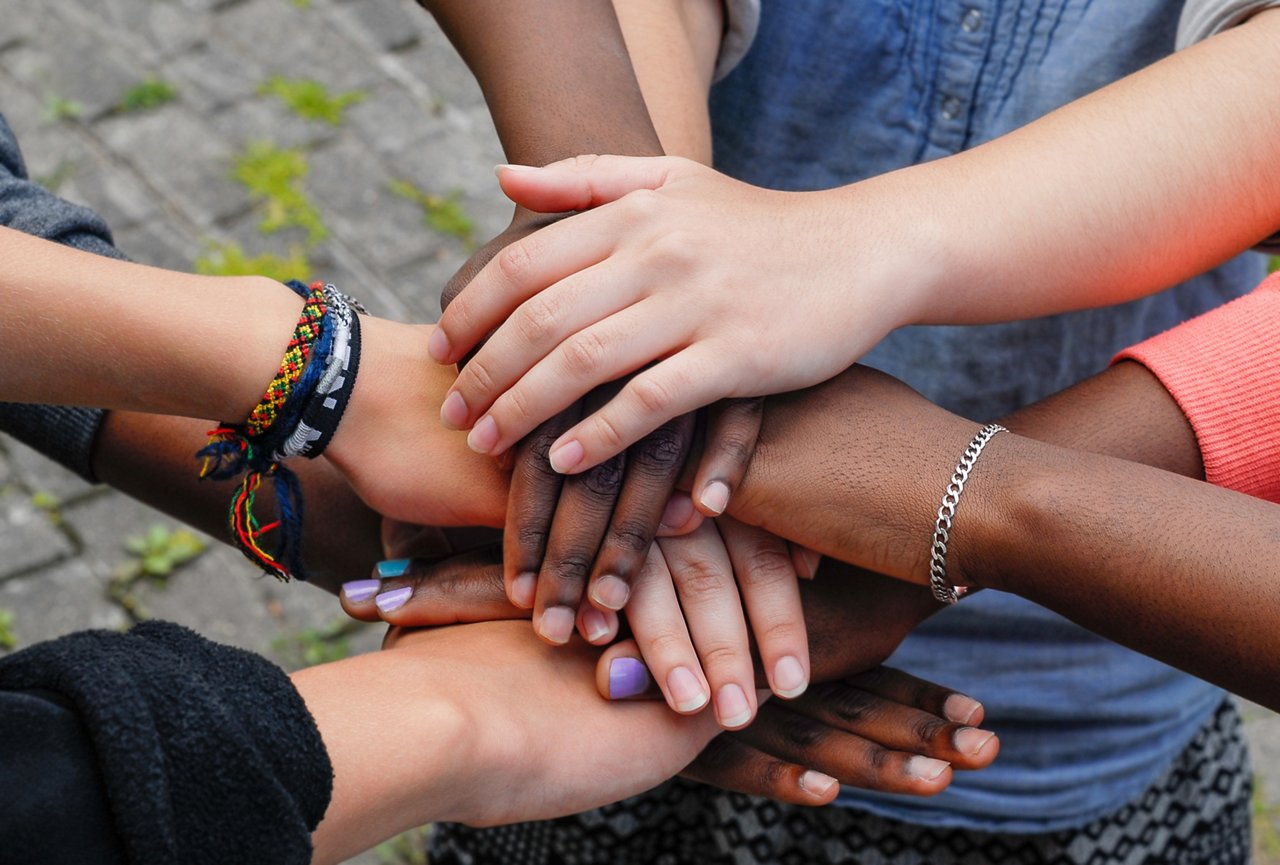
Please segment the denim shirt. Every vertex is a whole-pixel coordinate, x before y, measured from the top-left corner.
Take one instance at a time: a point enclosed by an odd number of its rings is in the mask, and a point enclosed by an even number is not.
[[[794,190],[829,188],[979,145],[1171,53],[1183,0],[764,0],[757,38],[741,64],[712,90],[716,166],[734,176],[765,187]],[[966,692],[984,702],[988,727],[1001,734],[1002,751],[991,769],[957,774],[949,791],[924,800],[846,790],[839,801],[891,817],[930,825],[1012,832],[1040,832],[1077,827],[1118,809],[1155,781],[1222,701],[1221,690],[1092,635],[1050,612],[1010,595],[986,591],[934,617],[907,640],[889,663]],[[992,419],[1102,370],[1116,351],[1253,288],[1265,273],[1263,257],[1250,252],[1184,285],[1122,306],[996,326],[906,328],[893,333],[868,356],[866,362],[892,373],[954,412],[979,420]]]

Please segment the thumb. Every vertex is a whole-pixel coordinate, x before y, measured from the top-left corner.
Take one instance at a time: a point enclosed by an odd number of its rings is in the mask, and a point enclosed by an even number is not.
[[[632,157],[605,155],[584,155],[538,167],[514,165],[498,165],[495,170],[504,193],[516,204],[537,212],[550,213],[587,210],[616,200],[633,191],[644,189],[659,189],[671,180],[674,174],[690,161],[672,157]]]

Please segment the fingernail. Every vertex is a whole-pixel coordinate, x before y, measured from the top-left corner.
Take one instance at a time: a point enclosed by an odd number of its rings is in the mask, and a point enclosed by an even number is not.
[[[807,770],[800,776],[799,783],[801,788],[820,797],[826,795],[834,785],[838,783],[836,779],[828,775],[812,770]]]
[[[553,448],[549,453],[549,458],[552,468],[559,473],[566,473],[572,470],[583,461],[585,454],[583,446],[576,440],[570,440]]]
[[[692,500],[687,496],[678,494],[672,497],[667,504],[660,522],[662,527],[670,529],[676,529],[685,525],[693,515],[694,507]]]
[[[529,166],[517,164],[495,164],[494,169],[495,175],[500,177],[503,171],[523,172],[539,170],[537,166]]]
[[[951,694],[944,703],[944,716],[953,723],[968,724],[982,708],[980,703],[962,694]]]
[[[907,774],[915,778],[925,780],[934,780],[938,777],[951,765],[944,761],[917,755],[910,758],[907,762]]]
[[[375,599],[376,604],[381,612],[388,613],[398,609],[404,605],[412,594],[412,588],[406,586],[378,594]]]
[[[596,581],[591,593],[592,600],[600,606],[616,611],[621,610],[629,599],[630,591],[629,585],[617,576],[605,575]]]
[[[438,363],[446,363],[451,355],[451,347],[447,336],[440,327],[436,327],[428,338],[427,348],[429,356]]]
[[[512,582],[510,598],[515,606],[527,609],[532,608],[535,597],[537,576],[533,573],[521,573]]]
[[[684,667],[677,667],[669,673],[667,681],[668,689],[675,703],[675,707],[679,712],[688,713],[700,710],[708,702],[708,695],[692,672]]]
[[[489,416],[485,414],[474,426],[468,436],[467,441],[468,447],[475,452],[486,455],[492,452],[496,446],[498,439],[498,432],[495,421]]]
[[[699,499],[703,509],[717,516],[723,513],[728,503],[730,491],[727,485],[719,481],[714,481],[704,487]]]
[[[564,606],[553,606],[545,609],[538,623],[538,633],[547,641],[557,645],[562,645],[568,642],[574,629],[574,611]]]
[[[619,657],[611,660],[609,676],[609,698],[615,700],[637,696],[645,692],[650,685],[650,676],[646,666],[640,660],[629,657]]]
[[[721,687],[716,698],[716,710],[717,718],[721,726],[728,729],[733,729],[743,726],[748,723],[752,716],[752,711],[742,688],[734,682]]]
[[[804,669],[798,659],[793,656],[784,656],[775,664],[774,677],[774,693],[782,697],[790,699],[800,696],[806,690],[808,682]]]
[[[343,596],[349,601],[355,603],[362,603],[373,597],[383,585],[379,580],[371,579],[365,579],[343,583],[341,591]]]
[[[411,559],[404,558],[400,559],[387,560],[379,562],[376,567],[379,577],[385,579],[403,576],[406,572],[410,564]]]
[[[800,575],[807,579],[812,579],[815,577],[821,562],[822,555],[811,550],[804,550],[801,554],[804,564],[806,573]]]
[[[468,415],[467,405],[461,395],[455,391],[448,394],[441,406],[440,417],[442,424],[451,430],[459,430],[465,427]]]
[[[590,608],[583,612],[583,624],[588,642],[595,643],[608,637],[610,630],[603,613],[593,608]]]
[[[955,732],[954,743],[956,749],[971,756],[976,756],[994,736],[993,732],[970,727],[964,727]]]

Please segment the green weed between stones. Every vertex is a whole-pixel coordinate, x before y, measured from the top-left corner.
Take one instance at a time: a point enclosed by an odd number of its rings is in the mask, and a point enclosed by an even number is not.
[[[181,528],[173,529],[160,524],[151,526],[144,535],[128,537],[123,545],[131,558],[115,568],[108,582],[107,596],[121,606],[135,622],[148,618],[147,612],[135,595],[133,590],[144,580],[161,585],[165,584],[177,569],[199,557],[207,548],[205,542],[189,531]]]
[[[4,608],[0,608],[0,651],[7,651],[16,648],[17,644],[17,639],[13,632],[12,627],[14,620],[14,614],[9,610]]]
[[[1269,273],[1273,273],[1280,270],[1280,256],[1275,256],[1270,259],[1269,268]]]
[[[314,244],[328,237],[328,229],[323,223],[317,209],[302,190],[301,184],[310,169],[302,149],[281,149],[271,142],[250,143],[245,152],[235,159],[233,176],[265,210],[259,229],[268,234],[294,226],[306,230],[309,243]]]
[[[351,654],[350,636],[360,630],[365,624],[349,618],[340,618],[321,626],[301,629],[273,639],[272,648],[284,666],[291,669],[296,669],[344,659]]]
[[[80,119],[84,112],[83,104],[73,99],[53,96],[46,101],[44,113],[45,119],[50,122],[55,122]]]
[[[312,268],[305,251],[298,247],[292,247],[287,258],[271,253],[266,253],[248,257],[236,243],[210,244],[206,253],[195,260],[195,272],[205,275],[227,276],[261,275],[283,283],[292,280],[308,281]]]
[[[334,126],[341,125],[345,109],[362,101],[366,96],[362,91],[352,91],[331,95],[322,83],[305,79],[289,79],[276,75],[258,87],[258,94],[277,97],[296,115],[306,120],[321,121]]]
[[[399,196],[414,202],[422,208],[424,224],[441,234],[459,239],[469,251],[474,247],[474,225],[463,209],[460,203],[461,191],[455,189],[445,196],[437,195],[425,192],[409,181],[395,180],[389,184],[390,191]]]
[[[177,90],[173,85],[151,74],[142,81],[125,92],[117,106],[119,110],[126,113],[131,112],[151,110],[156,108],[173,100],[177,97]]]

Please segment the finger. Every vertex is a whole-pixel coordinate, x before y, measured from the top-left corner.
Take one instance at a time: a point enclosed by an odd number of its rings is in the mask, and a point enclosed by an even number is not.
[[[684,415],[662,426],[627,451],[628,463],[624,483],[594,566],[588,592],[593,604],[603,610],[621,610],[628,600],[632,580],[641,567],[668,510],[672,493],[691,443],[695,418],[691,415]]]
[[[501,565],[498,560],[499,549],[491,547],[441,561],[409,560],[399,577],[359,580],[345,583],[339,596],[344,610],[355,618],[367,621],[383,620],[396,625],[432,626],[527,617],[529,613],[510,604],[503,589]]]
[[[483,395],[478,389],[467,396],[467,400],[478,400],[491,395],[493,400],[472,428],[467,440],[469,448],[479,453],[496,453],[510,446],[541,421],[600,386],[618,379],[680,348],[683,332],[675,326],[654,327],[654,322],[669,318],[663,310],[663,300],[645,299],[568,337],[504,391],[487,387]],[[615,454],[671,417],[664,417],[609,454]]]
[[[942,686],[932,683],[891,667],[878,666],[844,679],[850,684],[893,701],[918,708],[960,724],[976,725],[983,722],[985,711],[980,703],[968,696]]]
[[[616,211],[603,210],[550,225],[509,244],[499,251],[449,303],[428,339],[428,355],[438,363],[458,363],[488,334],[504,322],[519,305],[543,290],[604,260],[613,252],[623,214]]]
[[[543,640],[553,645],[566,644],[573,633],[578,610],[592,566],[609,523],[621,487],[626,464],[626,454],[620,454],[585,473],[566,478],[557,504],[543,562],[538,575],[533,618],[535,629]]]
[[[708,408],[709,421],[705,438],[704,452],[693,486],[698,507],[705,515],[715,517],[724,512],[733,493],[741,482],[755,449],[763,418],[764,399],[760,397],[721,400]]]
[[[727,517],[720,517],[717,525],[731,560],[763,667],[773,693],[788,699],[798,697],[808,686],[810,673],[807,637],[798,583],[786,541],[761,529],[749,526]]]
[[[978,769],[989,765],[999,751],[999,742],[993,732],[955,723],[924,710],[860,688],[847,680],[816,684],[811,691],[790,705],[795,711],[832,729],[839,729],[877,743],[885,748],[942,761],[963,769]],[[922,777],[922,768],[930,768],[932,763],[907,767],[913,777]]]
[[[808,766],[847,785],[887,792],[926,796],[936,794],[950,784],[952,773],[948,762],[894,749],[878,742],[791,710],[792,704],[764,705],[756,723],[738,734],[748,744],[783,761]]]
[[[799,578],[810,580],[815,579],[822,559],[821,554],[805,546],[790,542],[789,549],[793,565]]]
[[[582,604],[578,610],[576,624],[578,631],[588,643],[598,646],[607,645],[617,637],[620,625],[618,614],[610,610],[600,610],[589,604]]]
[[[712,344],[702,342],[681,351],[632,377],[611,401],[564,434],[551,447],[550,458],[555,469],[563,473],[581,472],[620,451],[671,418],[693,411],[729,394],[733,390],[732,383],[719,376],[715,359],[719,350]]]
[[[756,710],[754,673],[746,624],[730,558],[715,524],[707,523],[687,537],[661,539],[658,545],[672,575],[686,623],[711,690],[718,722],[727,729],[737,729],[751,722]]]
[[[670,571],[662,554],[655,544],[648,553],[644,565],[633,584],[627,611],[627,620],[646,665],[670,707],[681,714],[693,714],[703,709],[709,701],[710,691],[682,613]]]
[[[668,157],[641,158],[606,155],[582,155],[539,168],[506,165],[498,166],[498,179],[503,192],[516,204],[537,212],[553,213],[573,210],[580,211],[600,206],[637,190],[655,190],[666,184],[674,171],[685,169],[690,163],[686,160]]]
[[[490,408],[497,397],[508,390],[538,362],[567,340],[637,302],[640,298],[641,281],[638,277],[620,278],[616,268],[609,269],[606,261],[572,274],[523,301],[497,328],[461,369],[442,402],[441,419],[448,428],[467,429]],[[589,352],[603,350],[603,346],[592,344],[582,350],[584,363],[593,360]],[[579,398],[580,393],[565,400]]]
[[[518,607],[533,608],[538,574],[544,558],[548,538],[564,478],[552,470],[547,455],[550,443],[581,414],[579,407],[574,406],[541,426],[516,448],[517,455],[511,478],[503,542],[504,579],[508,597]]]
[[[602,654],[596,665],[596,686],[601,696],[609,700],[629,700],[636,699],[663,700],[663,694],[653,679],[643,659],[638,645],[633,638],[610,645]]]
[[[675,492],[668,501],[660,520],[657,536],[662,537],[669,537],[685,535],[697,529],[705,521],[705,517],[697,510],[688,494],[681,492]]]
[[[796,805],[816,806],[830,803],[840,791],[836,778],[766,753],[747,743],[739,734],[725,733],[715,738],[682,773],[685,777],[727,790],[754,796],[762,796]]]

